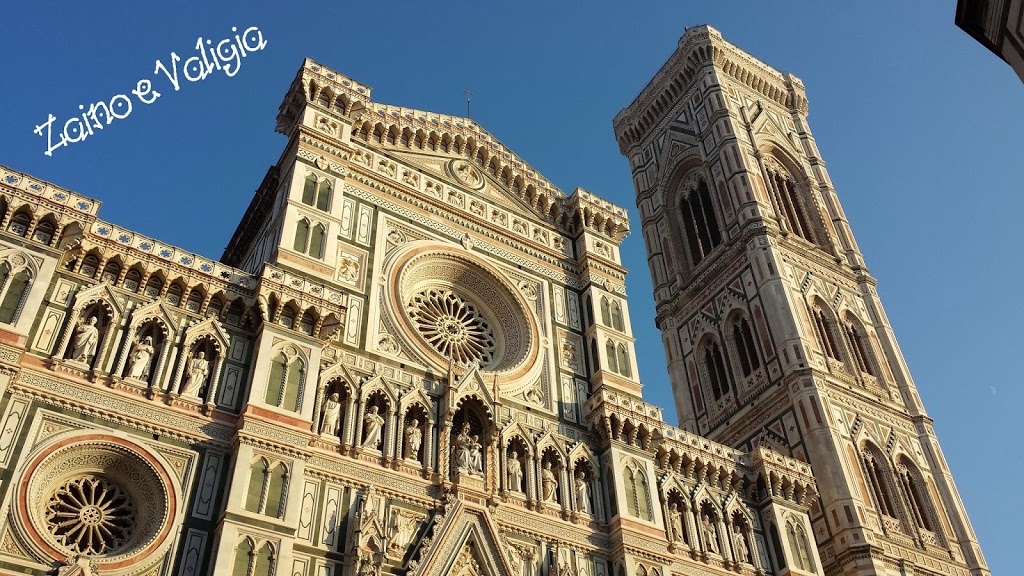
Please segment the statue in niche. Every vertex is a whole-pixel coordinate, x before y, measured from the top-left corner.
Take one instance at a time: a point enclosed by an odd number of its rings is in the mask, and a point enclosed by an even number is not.
[[[701,526],[704,536],[707,551],[719,553],[716,531],[713,523],[707,514],[702,514],[702,526]]]
[[[181,394],[183,396],[200,397],[209,373],[209,363],[205,357],[205,352],[199,351],[196,356],[190,359],[186,367],[186,377]]]
[[[150,374],[150,369],[152,360],[155,350],[151,336],[146,336],[140,341],[136,342],[129,356],[128,378],[144,381],[148,381]]]
[[[669,518],[670,534],[671,540],[675,542],[679,542],[683,541],[683,521],[682,514],[677,503],[672,503],[669,507],[668,514]]]
[[[405,428],[405,458],[414,459],[418,458],[419,453],[422,442],[422,431],[419,422],[417,418],[413,418]]]
[[[551,462],[550,460],[545,462],[542,472],[542,497],[544,501],[553,502],[557,487],[557,479],[553,471]]]
[[[412,540],[418,523],[417,517],[403,510],[392,508],[392,519],[391,523],[392,537],[389,548],[400,551],[404,550]]]
[[[456,464],[458,471],[462,473],[475,474],[482,473],[482,461],[481,446],[476,435],[470,435],[470,427],[468,422],[463,424],[459,434],[455,437]]]
[[[590,513],[589,496],[589,484],[582,470],[578,470],[576,473],[574,484],[577,508],[579,512]]]
[[[332,435],[337,435],[341,409],[340,398],[340,394],[336,392],[331,394],[325,403],[323,410],[323,419],[318,433],[322,435],[325,433]]]
[[[539,381],[529,386],[524,393],[524,398],[531,403],[540,406],[544,406],[544,397],[540,387]]]
[[[523,470],[518,451],[513,449],[509,455],[506,463],[507,483],[510,490],[517,492],[522,492],[522,486]]]
[[[96,326],[97,322],[97,316],[91,316],[86,322],[79,325],[77,334],[73,345],[72,360],[78,362],[82,362],[87,364],[92,361],[97,348],[99,337],[99,331]]]
[[[743,532],[742,527],[738,524],[734,524],[733,543],[734,550],[736,555],[737,561],[745,563],[749,563],[750,557],[746,542],[746,538]]]
[[[363,419],[364,439],[361,447],[368,448],[377,449],[381,439],[381,433],[384,422],[384,418],[378,414],[378,407],[373,404],[368,410]]]
[[[470,460],[470,469],[472,473],[482,474],[483,470],[482,457],[482,447],[479,441],[479,437],[476,435],[471,436],[469,460]]]

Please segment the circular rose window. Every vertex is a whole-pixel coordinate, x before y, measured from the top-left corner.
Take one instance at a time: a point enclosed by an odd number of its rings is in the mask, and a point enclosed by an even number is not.
[[[513,284],[490,266],[467,253],[452,251],[450,247],[431,242],[414,242],[406,245],[406,250],[395,257],[389,268],[389,302],[394,318],[402,328],[399,335],[407,342],[407,346],[437,368],[446,369],[452,364],[465,366],[475,364],[501,378],[514,378],[531,369],[538,354],[539,342],[535,320]]]
[[[177,498],[175,486],[163,465],[146,449],[129,440],[100,433],[86,433],[55,441],[32,458],[18,487],[16,514],[20,525],[24,526],[34,548],[54,560],[79,555],[93,559],[102,568],[137,569],[157,560],[170,543]]]
[[[421,335],[435,351],[461,364],[478,362],[483,366],[489,366],[495,357],[496,349],[496,340],[489,322],[471,302],[449,290],[433,287],[422,290],[413,295],[407,307],[407,312],[414,321]]]

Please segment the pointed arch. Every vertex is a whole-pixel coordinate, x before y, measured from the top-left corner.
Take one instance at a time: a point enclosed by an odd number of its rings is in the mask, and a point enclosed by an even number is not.
[[[17,251],[7,251],[0,254],[0,323],[15,324],[29,295],[31,285],[38,274],[38,270],[35,261],[27,254]]]
[[[312,229],[310,234],[308,254],[313,258],[322,259],[325,253],[327,233],[327,229],[325,225],[321,223],[317,223]]]
[[[310,206],[314,206],[316,200],[316,196],[318,183],[318,178],[316,174],[311,172],[312,173],[307,174],[303,182],[302,194],[300,199],[303,204]]]
[[[650,484],[642,465],[631,459],[623,467],[623,480],[628,514],[646,521],[653,521]]]
[[[600,301],[601,317],[601,321],[603,325],[607,326],[611,326],[611,321],[610,304],[608,299],[606,296],[602,296]]]
[[[309,219],[302,218],[297,222],[293,246],[294,251],[305,253],[309,243],[310,229],[311,227]]]
[[[760,357],[757,348],[753,325],[745,313],[738,311],[732,314],[728,323],[732,347],[736,352],[735,357],[738,361],[742,376],[746,378],[751,376],[761,365]]]
[[[632,372],[631,365],[627,348],[624,343],[619,343],[617,346],[617,361],[619,372],[622,375],[628,377],[632,377]]]
[[[700,357],[703,361],[704,373],[706,377],[708,388],[714,401],[722,399],[731,389],[722,348],[719,342],[714,337],[707,337],[702,344]]]
[[[842,357],[838,343],[835,330],[835,317],[830,307],[820,297],[816,297],[812,300],[811,307],[811,314],[821,347],[826,356],[837,361],[842,361]]]
[[[895,507],[897,502],[893,497],[892,486],[892,476],[890,468],[881,450],[868,440],[861,445],[861,462],[873,501],[874,507],[878,513],[896,519],[900,518],[899,510]]]
[[[615,343],[610,339],[608,339],[605,344],[605,352],[609,370],[618,374],[619,370],[617,354]]]
[[[871,376],[877,375],[873,366],[875,361],[864,325],[852,312],[848,311],[843,316],[843,323],[842,328],[852,360],[852,369]]]
[[[910,514],[918,528],[931,532],[937,532],[936,516],[934,504],[928,494],[922,473],[913,461],[905,455],[901,455],[897,461],[896,470],[896,478],[909,508]]]
[[[624,331],[624,324],[622,307],[617,299],[611,303],[611,327],[621,332]]]

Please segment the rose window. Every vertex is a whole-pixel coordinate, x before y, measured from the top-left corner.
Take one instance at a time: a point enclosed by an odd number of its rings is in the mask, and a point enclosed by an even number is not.
[[[430,287],[414,294],[407,305],[407,312],[421,335],[431,347],[443,356],[461,364],[476,362],[485,367],[490,365],[494,359],[497,347],[495,336],[487,319],[483,316],[475,305],[458,295],[444,288]]]
[[[45,511],[47,529],[58,542],[69,549],[85,555],[98,555],[116,551],[129,541],[135,529],[135,507],[131,498],[119,485],[101,477],[89,475],[72,479],[58,486],[51,495]]]

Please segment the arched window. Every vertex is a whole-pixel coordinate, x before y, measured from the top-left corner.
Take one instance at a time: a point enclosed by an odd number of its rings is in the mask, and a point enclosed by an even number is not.
[[[255,557],[255,546],[251,540],[245,539],[237,546],[231,572],[231,576],[249,576],[249,569]]]
[[[613,301],[611,307],[611,327],[619,331],[624,331],[624,326],[621,306],[618,301]]]
[[[101,280],[108,282],[111,284],[115,284],[119,278],[121,269],[120,265],[117,261],[111,260],[105,266],[101,275]]]
[[[310,222],[304,218],[299,220],[296,227],[295,237],[293,245],[293,250],[300,252],[305,253],[309,242],[310,228]]]
[[[613,341],[609,339],[606,342],[606,349],[605,349],[609,370],[615,372],[619,372],[619,369],[617,359],[617,354],[615,345]]]
[[[705,368],[707,372],[712,394],[714,400],[718,400],[724,396],[729,390],[728,378],[726,373],[724,360],[720,346],[717,342],[712,342],[706,347],[704,355]]]
[[[122,287],[131,292],[137,292],[142,278],[142,275],[138,268],[131,268],[126,274],[123,282]]]
[[[53,237],[55,226],[50,220],[45,219],[38,224],[33,233],[33,239],[36,241],[46,245],[49,245]]]
[[[627,510],[630,515],[648,521],[652,520],[649,485],[645,474],[639,466],[631,462],[624,468],[623,475]]]
[[[88,254],[83,258],[81,266],[79,270],[80,273],[90,278],[94,278],[99,266],[99,257],[95,254]]]
[[[812,309],[812,315],[815,327],[818,333],[820,342],[823,350],[827,356],[835,360],[841,360],[838,348],[829,318],[821,306],[815,305]]]
[[[715,248],[721,243],[722,239],[708,187],[703,178],[700,178],[692,189],[684,192],[680,208],[685,239],[689,249],[692,263],[695,266]]]
[[[254,565],[250,576],[273,576],[275,565],[275,561],[273,549],[269,543],[265,543],[256,555],[254,559]]]
[[[269,462],[261,458],[252,464],[250,468],[250,478],[245,500],[244,509],[251,512],[261,513],[263,509],[264,497],[264,491],[269,480],[270,470],[270,466]]]
[[[309,245],[309,256],[319,259],[322,259],[325,251],[326,229],[322,224],[318,224],[312,228]]]
[[[198,314],[200,312],[203,300],[203,294],[197,289],[193,289],[189,294],[185,308],[190,312]]]
[[[632,377],[631,366],[627,349],[624,344],[620,343],[617,348],[617,361],[619,373],[627,377]]]
[[[843,326],[848,346],[856,367],[861,372],[873,376],[874,375],[864,343],[864,335],[858,327],[857,322],[847,315],[846,321]]]
[[[923,479],[915,465],[905,457],[901,457],[896,470],[897,479],[909,505],[910,511],[918,528],[932,532],[936,531],[932,520],[932,509],[930,500],[924,487]]]
[[[316,208],[323,211],[330,211],[331,195],[331,187],[329,182],[325,179],[320,181],[317,189],[316,204]]]
[[[291,358],[282,351],[272,358],[265,398],[265,402],[270,405],[297,412],[301,409],[302,390],[304,386],[305,372],[304,364],[300,358],[296,357]]]
[[[182,285],[175,281],[168,289],[165,298],[167,302],[174,306],[178,306],[184,293]]]
[[[314,174],[310,174],[305,177],[301,199],[302,203],[313,207],[316,201],[317,182],[317,178]]]
[[[591,354],[592,368],[593,372],[600,371],[601,367],[598,344],[596,340],[591,340]]]
[[[780,222],[789,230],[802,238],[811,242],[817,242],[808,218],[809,211],[804,205],[796,183],[789,173],[775,162],[766,162],[765,171],[765,181],[778,213]]]
[[[24,209],[14,214],[11,219],[8,226],[8,231],[21,237],[25,237],[32,220],[30,212],[26,209]]]
[[[732,333],[733,343],[740,361],[740,366],[744,377],[749,377],[760,365],[751,327],[746,318],[741,318],[733,324]]]
[[[28,269],[24,268],[13,273],[9,263],[2,263],[0,267],[0,323],[14,324],[20,316],[20,312],[28,294],[32,278]]]
[[[265,457],[260,457],[251,465],[249,483],[243,508],[248,511],[266,515],[276,518],[283,518],[285,505],[287,500],[288,468],[284,463],[278,462],[272,464]]]
[[[601,321],[603,325],[607,326],[611,326],[610,312],[610,308],[609,301],[607,297],[602,297],[600,302],[601,314]]]
[[[888,466],[875,448],[866,444],[862,450],[862,464],[864,468],[866,479],[873,497],[876,510],[882,514],[894,518],[899,518],[898,512],[894,506],[894,500],[890,494],[889,473]]]
[[[159,276],[153,275],[148,279],[144,292],[149,298],[157,298],[160,294],[163,288],[163,281]],[[127,283],[127,276],[126,281]]]
[[[815,569],[806,534],[802,525],[792,521],[788,521],[786,529],[790,547],[796,567],[802,570],[810,572],[814,572]]]
[[[270,472],[269,477],[265,509],[263,513],[274,518],[283,518],[285,508],[287,492],[287,467],[283,464],[279,464]]]

